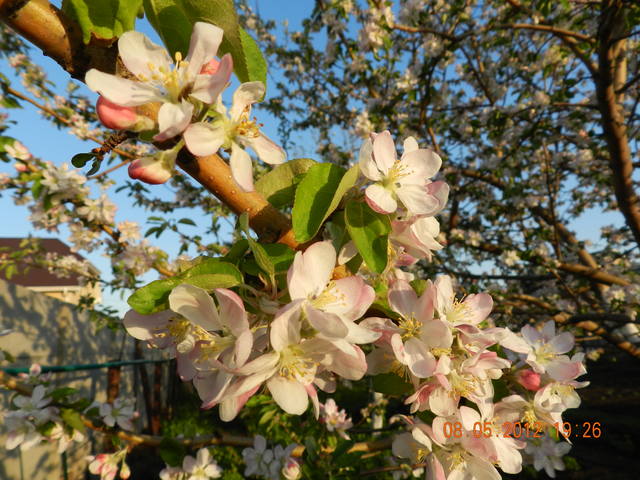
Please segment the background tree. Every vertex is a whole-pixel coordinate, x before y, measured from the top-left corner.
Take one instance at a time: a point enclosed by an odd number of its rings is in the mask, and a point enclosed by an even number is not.
[[[281,120],[281,132],[292,144],[308,129],[316,136],[318,152],[330,161],[350,162],[353,149],[367,132],[389,129],[431,144],[443,157],[445,178],[452,186],[451,202],[441,226],[446,246],[432,263],[422,265],[427,273],[446,272],[455,275],[469,291],[487,288],[499,295],[504,320],[521,322],[550,317],[560,322],[575,321],[585,330],[597,333],[637,357],[638,349],[611,331],[635,317],[638,306],[637,271],[640,218],[637,182],[639,80],[638,44],[640,9],[633,1],[403,1],[318,0],[302,31],[290,31],[282,42],[273,34],[275,23],[263,21],[246,6],[247,24],[254,27],[274,62],[285,72],[286,81],[275,81],[280,94],[271,99],[267,108]],[[593,230],[579,237],[575,231],[577,217],[594,219]]]

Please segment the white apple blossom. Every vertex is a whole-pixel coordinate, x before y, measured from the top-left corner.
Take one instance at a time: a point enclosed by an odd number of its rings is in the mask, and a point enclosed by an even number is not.
[[[216,152],[221,148],[231,151],[229,162],[233,176],[237,184],[245,191],[253,191],[253,169],[251,159],[243,148],[249,147],[254,150],[260,159],[266,163],[274,165],[285,161],[286,155],[283,149],[277,145],[261,132],[256,120],[250,118],[251,106],[262,99],[266,93],[264,83],[255,81],[241,84],[234,93],[231,109],[228,113],[221,101],[217,103],[216,108],[218,115],[210,122],[200,122],[190,125],[184,133],[185,144],[192,154],[200,156],[210,155]]]
[[[211,458],[209,450],[206,448],[202,448],[197,451],[196,458],[187,455],[183,460],[182,468],[185,473],[185,480],[207,480],[221,477],[222,470],[218,465],[215,460]]]
[[[114,427],[117,424],[120,428],[131,431],[135,430],[132,421],[137,415],[135,408],[135,399],[129,399],[118,397],[112,404],[106,403],[101,404],[99,408],[99,412],[105,424],[110,427]]]
[[[372,134],[373,140],[366,140],[361,147],[359,157],[359,165],[364,176],[375,183],[367,187],[365,191],[365,197],[370,207],[379,212],[387,214],[396,212],[399,200],[411,215],[434,215],[441,207],[441,201],[427,191],[430,180],[439,170],[442,162],[439,156],[430,150],[419,148],[416,140],[412,137],[408,137],[404,143],[404,154],[397,160],[396,148],[388,130],[376,135]]]
[[[118,40],[118,50],[124,66],[134,75],[135,80],[104,73],[94,69],[89,70],[84,78],[87,85],[115,104],[127,107],[137,106],[152,102],[160,102],[161,106],[158,112],[158,125],[159,133],[153,138],[158,141],[166,140],[182,133],[189,124],[196,109],[200,108],[201,102],[208,105],[214,104],[230,78],[233,66],[231,56],[227,54],[221,60],[215,74],[201,73],[215,57],[223,36],[223,29],[204,22],[195,22],[193,29],[188,54],[183,60],[182,55],[177,52],[174,65],[166,50],[150,41],[144,34],[134,31],[125,32]]]
[[[347,416],[346,410],[339,410],[335,401],[331,398],[321,405],[321,419],[324,423],[328,431],[332,432],[335,431],[343,438],[348,440],[351,437],[345,432],[353,426],[351,418]]]
[[[526,438],[527,443],[524,452],[524,459],[526,464],[532,464],[537,471],[544,470],[549,477],[555,478],[555,472],[565,470],[565,466],[562,457],[566,455],[572,447],[569,443],[562,441],[556,441],[548,435],[544,435],[542,439],[534,438]]]

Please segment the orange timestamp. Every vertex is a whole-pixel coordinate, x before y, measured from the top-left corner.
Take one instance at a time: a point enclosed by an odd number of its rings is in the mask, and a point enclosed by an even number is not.
[[[500,426],[496,426],[493,422],[475,422],[470,434],[476,438],[488,438],[494,436],[501,436],[505,438],[543,438],[548,424],[537,422],[531,424],[527,422],[503,422]],[[572,436],[586,438],[598,438],[602,435],[602,431],[600,422],[586,422],[574,424],[567,422],[562,423],[557,422],[552,425],[560,434],[567,438]],[[446,438],[462,438],[466,432],[461,422],[444,422],[443,427],[443,433]]]

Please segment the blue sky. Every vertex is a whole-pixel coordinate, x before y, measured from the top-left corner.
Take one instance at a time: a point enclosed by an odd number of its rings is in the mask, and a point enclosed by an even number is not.
[[[16,125],[10,128],[7,134],[18,138],[28,146],[34,155],[58,164],[69,161],[73,154],[90,150],[95,144],[81,141],[64,130],[57,130],[48,122],[43,120],[36,109],[25,104],[25,108],[9,112]],[[284,0],[264,0],[252,2],[263,17],[281,22],[287,20],[291,29],[299,29],[301,21],[312,11],[315,2],[311,0],[296,1]],[[56,236],[50,233],[34,231],[28,219],[28,210],[23,206],[16,206],[9,195],[3,195],[0,199],[0,209],[3,213],[0,236],[24,237],[30,234],[37,236]],[[578,232],[579,237],[597,241],[600,226],[609,223],[619,222],[620,216],[615,214],[602,215],[598,213],[589,212],[574,221],[572,227]],[[123,194],[113,194],[113,187],[111,197],[118,206],[117,221],[136,220],[140,222],[143,232],[147,227],[143,219],[152,214],[131,205],[131,201]],[[34,49],[34,60],[44,67],[50,78],[59,89],[64,89],[69,77],[57,64]],[[168,234],[158,239],[152,238],[151,242],[167,251],[172,258],[177,252],[177,243],[172,235]],[[104,303],[123,312],[127,309],[125,301],[128,292],[123,292],[124,298],[105,291]],[[296,145],[296,155],[314,156],[315,146],[310,134],[299,137],[303,139],[302,144]],[[103,272],[110,272],[110,262],[97,251],[86,255],[89,260]],[[278,140],[276,124],[263,112],[256,114],[265,125],[264,129],[269,136]],[[138,21],[137,28],[159,42],[156,35],[146,21]],[[118,184],[128,179],[125,167],[109,175]],[[152,187],[166,194],[166,198],[173,198],[173,193],[170,187],[163,185]],[[3,62],[0,66],[1,73],[13,78],[11,67]],[[11,164],[0,163],[0,172],[14,172]],[[148,281],[154,280],[158,275],[154,272],[150,272],[142,279]],[[187,210],[175,214],[178,219],[189,215]],[[68,233],[62,228],[59,238],[66,240]],[[95,98],[94,94],[82,86],[85,92]],[[278,72],[270,71],[270,76],[277,76]],[[19,82],[15,81],[14,86],[19,89]]]
[[[83,142],[64,130],[58,130],[41,117],[37,109],[25,103],[24,108],[9,111],[10,119],[16,122],[5,134],[21,140],[35,156],[58,164],[69,163],[72,156],[76,153],[88,151],[97,145],[92,142]],[[45,237],[57,236],[65,242],[69,232],[63,228],[58,234],[35,230],[28,220],[29,212],[26,207],[15,205],[10,195],[3,193],[0,197],[0,211],[3,212],[0,237],[24,237],[29,235]],[[310,0],[295,2],[284,0],[272,1],[255,1],[253,4],[265,18],[275,19],[281,22],[287,20],[291,29],[299,27],[300,23],[312,10],[314,2]],[[144,219],[153,214],[132,206],[132,202],[122,193],[117,195],[114,191],[118,184],[128,179],[126,168],[122,168],[109,175],[117,184],[109,190],[111,199],[119,206],[115,221],[134,220],[139,221],[143,232],[148,228]],[[33,48],[33,60],[44,68],[49,78],[59,91],[63,91],[69,79],[68,75],[53,61]],[[168,252],[173,259],[177,253],[178,246],[174,236],[169,233],[157,239],[153,237],[150,242]],[[127,292],[113,294],[105,290],[102,302],[123,312],[127,310],[126,301]],[[110,272],[110,260],[98,252],[88,253],[82,252],[91,262],[103,272]],[[259,120],[265,124],[264,131],[274,139],[278,139],[277,125],[269,121],[269,117],[258,111]],[[12,78],[14,88],[24,91],[10,66],[5,62],[0,62],[0,72]],[[136,28],[148,35],[158,43],[162,43],[146,20],[138,20]],[[165,185],[151,187],[161,191],[158,195],[163,196],[162,191],[166,192],[166,198],[172,198],[174,194],[171,188]],[[13,165],[0,162],[0,172],[14,173]],[[157,278],[156,272],[149,272],[142,280],[151,281]],[[188,216],[188,210],[175,213],[177,219]],[[98,97],[81,84],[83,91],[92,98]],[[313,143],[309,142],[308,155],[313,153]],[[270,71],[270,76],[278,73]]]

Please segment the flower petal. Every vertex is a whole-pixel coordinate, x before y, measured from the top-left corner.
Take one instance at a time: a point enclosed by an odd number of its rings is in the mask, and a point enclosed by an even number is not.
[[[218,331],[223,329],[213,300],[205,290],[195,286],[186,284],[181,284],[174,288],[169,296],[169,302],[171,310],[183,316],[194,324],[199,326],[208,331]]]
[[[442,164],[441,158],[434,151],[427,149],[412,150],[414,151],[405,152],[401,158],[401,163],[407,166],[408,169],[412,171],[411,176],[415,178],[418,181],[432,178],[439,170]]]
[[[245,144],[253,149],[261,160],[266,163],[273,165],[283,163],[286,159],[286,153],[281,147],[261,133],[256,137],[251,138],[247,137],[243,138]]]
[[[233,69],[233,61],[230,54],[227,54],[222,57],[217,70],[214,74],[201,74],[196,77],[190,96],[210,105],[215,104],[217,99],[228,83]]]
[[[267,381],[267,386],[273,398],[280,407],[288,413],[298,415],[304,413],[308,405],[308,395],[304,386],[300,383],[294,380],[289,380],[277,375]]]
[[[374,160],[379,170],[386,176],[386,175],[394,164],[397,158],[397,156],[394,142],[389,131],[387,130],[377,135],[373,142],[373,154]]]
[[[164,311],[149,315],[143,315],[138,313],[134,310],[129,310],[125,315],[123,321],[124,326],[128,333],[135,338],[141,340],[150,340],[154,338],[153,332],[160,328],[164,328],[166,324],[173,314],[170,310]]]
[[[258,81],[242,83],[236,90],[233,95],[232,106],[229,113],[232,120],[236,121],[240,118],[241,114],[247,110],[253,104],[261,100],[265,94],[265,87],[263,83]]]
[[[172,62],[165,48],[156,44],[143,34],[136,31],[127,31],[118,39],[118,46],[119,54],[124,64],[129,71],[138,77],[142,82],[150,78],[162,69],[170,70],[172,66]]]
[[[296,253],[293,263],[288,272],[287,279],[291,299],[306,298],[310,296],[317,296],[322,293],[329,282],[336,262],[336,253],[332,244],[328,240],[323,242],[317,242],[310,246],[304,253],[300,252]]]
[[[418,143],[414,137],[410,136],[405,139],[403,143],[403,157],[407,154],[411,152],[415,151],[419,149],[419,147]]]
[[[418,299],[417,295],[409,283],[404,281],[397,281],[388,293],[388,299],[391,309],[406,319],[410,319],[418,313],[417,310]]]
[[[253,168],[251,159],[247,152],[234,142],[232,145],[230,160],[229,161],[232,174],[235,181],[246,193],[254,190],[253,177]]]
[[[222,288],[213,290],[219,305],[220,320],[222,324],[228,327],[234,336],[238,337],[245,331],[249,329],[249,325],[246,313],[242,299],[234,292],[230,290]]]
[[[360,170],[364,176],[373,181],[380,181],[383,177],[376,164],[373,158],[373,145],[371,139],[366,139],[361,146],[359,153],[359,164]]]
[[[189,125],[183,133],[183,138],[188,149],[193,155],[200,156],[206,156],[216,153],[225,141],[226,135],[224,126],[218,123],[211,124],[203,122],[200,122]]]
[[[191,121],[194,105],[184,100],[180,104],[166,103],[162,105],[158,113],[158,119],[159,133],[152,138],[157,141],[162,141],[167,140],[183,132],[187,127]]]
[[[402,185],[401,187],[396,189],[396,194],[402,203],[412,215],[426,215],[430,214],[438,209],[440,205],[436,198],[428,194],[424,185]]]
[[[139,180],[149,184],[161,184],[169,180],[173,174],[173,170],[175,158],[173,160],[160,154],[160,158],[152,157],[145,157],[134,160],[128,167],[128,173],[131,178]]]
[[[338,316],[334,314],[315,309],[307,305],[304,309],[310,324],[323,335],[329,338],[345,338],[348,332],[348,329],[343,320]]]
[[[155,101],[161,101],[163,98],[160,92],[152,86],[146,84],[104,73],[92,68],[87,73],[85,77],[85,82],[90,89],[97,92],[112,102],[122,106],[136,106]]]
[[[189,51],[185,59],[188,64],[187,69],[187,79],[194,79],[201,69],[203,65],[207,63],[216,56],[220,44],[223,38],[223,30],[217,26],[204,22],[196,22],[191,33]]]
[[[367,187],[365,191],[365,198],[369,206],[376,212],[385,214],[394,213],[397,208],[397,203],[391,192],[380,184],[374,184]]]

